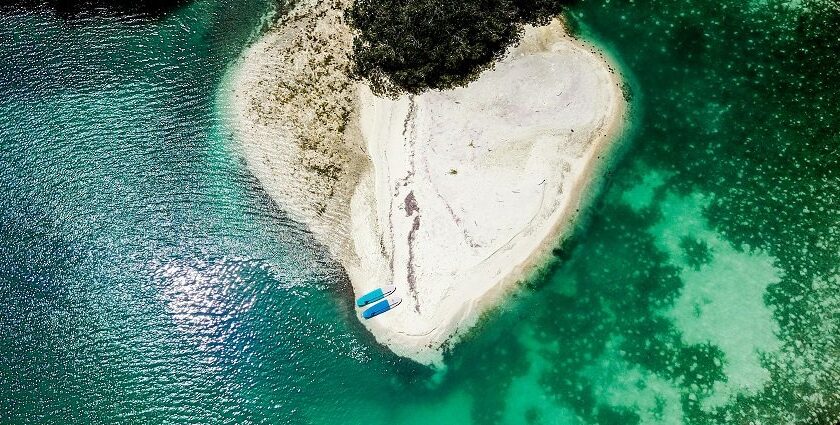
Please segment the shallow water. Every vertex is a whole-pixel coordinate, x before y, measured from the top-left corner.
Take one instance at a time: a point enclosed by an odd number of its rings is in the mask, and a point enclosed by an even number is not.
[[[378,348],[353,316],[346,276],[309,235],[266,198],[234,153],[231,139],[214,110],[214,94],[225,68],[254,32],[269,5],[259,1],[201,1],[158,20],[130,15],[60,18],[44,10],[0,14],[0,423],[474,423],[478,424],[655,423],[833,423],[840,420],[840,205],[839,39],[840,10],[831,2],[692,2],[583,0],[571,13],[579,33],[601,43],[619,59],[630,78],[635,114],[629,146],[584,226],[537,278],[448,355],[448,370],[436,374]]]

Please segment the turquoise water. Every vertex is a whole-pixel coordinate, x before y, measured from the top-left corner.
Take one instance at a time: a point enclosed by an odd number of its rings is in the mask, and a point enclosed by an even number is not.
[[[253,35],[269,5],[260,1],[227,2],[202,0],[157,20],[134,16],[81,16],[67,21],[39,9],[0,16],[0,423],[173,423],[384,424],[769,423],[831,424],[840,420],[840,179],[840,39],[840,11],[834,2],[693,2],[584,0],[571,11],[577,32],[607,47],[621,62],[631,80],[636,115],[628,151],[615,169],[586,223],[524,291],[489,318],[447,357],[448,369],[437,373],[396,357],[376,345],[354,317],[346,276],[306,231],[269,200],[232,151],[232,140],[214,109],[215,91],[227,65]]]

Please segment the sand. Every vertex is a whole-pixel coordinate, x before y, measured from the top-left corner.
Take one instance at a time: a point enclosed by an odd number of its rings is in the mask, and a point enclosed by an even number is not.
[[[352,36],[342,17],[343,1],[331,3],[300,2],[290,14],[275,24],[243,54],[229,74],[224,95],[228,119],[249,168],[272,198],[294,218],[307,225],[347,270],[356,296],[393,282],[403,302],[397,309],[363,322],[377,340],[397,354],[425,364],[441,366],[444,352],[550,254],[571,229],[593,191],[625,121],[626,107],[618,74],[607,58],[593,47],[567,36],[559,20],[538,28],[527,27],[521,43],[509,51],[505,58],[466,87],[392,99],[376,97],[361,83],[349,80],[346,52],[350,51]]]

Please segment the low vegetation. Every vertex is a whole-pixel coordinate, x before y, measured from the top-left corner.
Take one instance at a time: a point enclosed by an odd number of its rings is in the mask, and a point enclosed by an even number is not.
[[[357,0],[347,13],[348,21],[356,31],[353,49],[354,74],[369,81],[374,92],[383,95],[395,95],[406,92],[415,94],[428,89],[446,89],[466,84],[474,79],[504,54],[506,48],[518,40],[525,24],[543,24],[559,14],[571,0]]]

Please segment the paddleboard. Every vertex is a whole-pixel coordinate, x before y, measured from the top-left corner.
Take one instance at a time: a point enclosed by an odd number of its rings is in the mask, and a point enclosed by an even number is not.
[[[401,302],[401,297],[394,296],[378,302],[364,311],[362,316],[366,319],[370,319],[376,316],[384,313],[398,306]]]
[[[380,300],[393,293],[396,289],[396,285],[389,285],[376,289],[364,295],[357,300],[357,306],[362,307]]]

